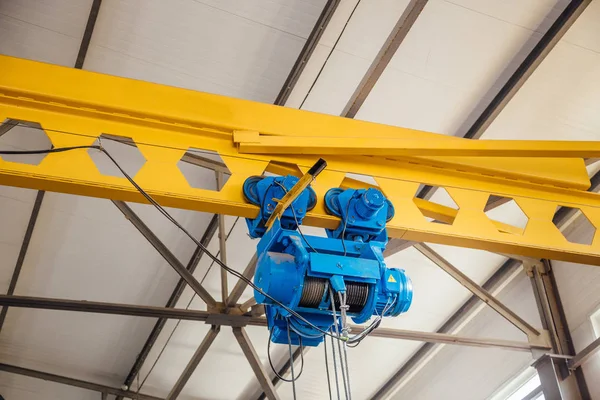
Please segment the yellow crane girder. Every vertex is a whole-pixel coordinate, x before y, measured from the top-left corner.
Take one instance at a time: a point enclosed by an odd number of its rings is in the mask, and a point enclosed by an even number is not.
[[[350,147],[355,140],[362,143],[369,138],[418,141],[440,144],[440,148],[460,149],[464,139],[275,106],[8,57],[0,56],[0,121],[9,119],[39,123],[55,147],[92,145],[101,134],[125,137],[140,150],[146,161],[134,177],[137,183],[164,206],[254,218],[259,210],[243,198],[242,185],[247,177],[269,171],[282,174],[306,172],[319,156],[308,154],[244,154],[233,138],[256,135],[306,140],[307,147],[324,137]],[[365,185],[347,174],[370,175],[395,206],[396,216],[386,225],[390,236],[407,240],[438,243],[540,258],[548,258],[600,265],[600,244],[597,236],[590,245],[569,242],[551,221],[558,206],[580,209],[594,226],[600,226],[600,195],[586,191],[590,184],[583,159],[579,158],[528,157],[522,152],[516,157],[486,157],[485,149],[478,149],[477,156],[439,156],[434,153],[384,156],[353,155],[327,151],[328,167],[313,184],[319,203],[305,218],[304,224],[334,229],[340,221],[324,211],[323,195],[331,187],[356,187]],[[144,202],[143,198],[125,179],[101,174],[86,150],[48,154],[38,166],[0,160],[0,184],[126,201]],[[231,175],[220,191],[192,188],[176,164],[181,160],[193,157],[192,149],[219,153]],[[483,210],[490,196],[512,197],[529,219],[523,230],[489,219]],[[421,184],[444,187],[458,206],[457,210],[414,197]],[[572,157],[553,149],[555,157]],[[430,222],[426,216],[446,223]]]

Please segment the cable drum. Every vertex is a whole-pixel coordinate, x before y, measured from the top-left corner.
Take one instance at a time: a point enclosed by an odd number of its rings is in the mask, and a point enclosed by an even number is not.
[[[305,279],[299,306],[310,308],[317,308],[320,304],[324,296],[328,291],[329,281],[326,279],[306,276]],[[347,290],[346,300],[349,307],[349,312],[357,313],[361,311],[367,302],[369,294],[369,285],[364,283],[352,282],[346,282],[346,292]],[[335,308],[339,311],[339,299],[335,296]]]
[[[351,282],[346,284],[347,294],[347,303],[349,306],[349,312],[360,312],[366,304],[368,298],[369,292],[369,285],[362,283],[355,283]],[[336,301],[336,307],[340,306],[338,305],[339,301]]]
[[[324,279],[307,276],[306,275],[303,287],[301,298],[299,304],[300,307],[317,308],[322,300],[324,295],[328,289],[328,280]]]

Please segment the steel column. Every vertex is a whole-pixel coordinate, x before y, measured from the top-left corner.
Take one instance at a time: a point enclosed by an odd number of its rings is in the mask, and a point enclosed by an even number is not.
[[[24,238],[21,247],[14,271],[9,284],[8,295],[13,295],[16,285],[28,248],[42,203],[45,193],[44,191],[38,191]],[[80,46],[74,68],[77,69],[82,69],[87,53],[90,41],[92,36],[102,0],[93,0],[88,17],[83,37]],[[14,127],[19,125],[20,121],[8,118],[5,122],[0,122],[0,137],[8,132]],[[0,333],[9,308],[3,307],[0,313]]]
[[[8,364],[0,363],[0,371],[27,376],[35,378],[58,383],[90,390],[138,400],[162,400],[162,399],[154,396],[146,395],[142,393],[137,393],[127,390],[123,390],[104,385],[67,377],[45,372],[29,369]]]
[[[524,397],[520,400],[534,400],[538,398],[542,392],[542,388],[543,387],[539,386],[538,387],[534,389]]]
[[[183,389],[210,347],[216,338],[220,330],[220,326],[212,325],[205,337],[193,355],[167,397],[166,400],[176,400]]]
[[[565,357],[570,358],[575,355],[574,347],[554,277],[551,264],[545,259],[543,264],[527,269],[531,282],[543,326],[550,332],[554,355],[540,359],[535,365],[541,380],[544,373],[546,382],[542,381],[542,388],[547,399],[586,399],[591,398],[587,384],[581,368],[575,368],[573,374],[569,374]],[[554,386],[560,385],[560,391],[556,392]],[[555,397],[558,393],[562,393],[562,397]],[[551,378],[552,370],[556,375]]]
[[[279,398],[275,388],[270,379],[267,372],[259,358],[244,329],[239,327],[233,327],[233,332],[243,352],[251,366],[266,396],[270,400],[278,400]]]
[[[121,201],[112,201],[115,205],[134,226],[148,241],[177,273],[194,291],[206,303],[209,308],[216,306],[216,301],[210,294],[193,275],[162,242],[133,211],[127,204]]]
[[[572,379],[568,379],[569,376],[564,357],[549,354],[545,354],[537,360],[533,365],[536,369],[540,379],[542,391],[545,399],[552,400],[566,400],[591,399],[588,392],[586,397],[578,390],[576,382]]]

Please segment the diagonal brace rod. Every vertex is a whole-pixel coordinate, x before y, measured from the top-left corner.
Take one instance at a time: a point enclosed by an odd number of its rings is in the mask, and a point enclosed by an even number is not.
[[[220,330],[220,326],[216,325],[212,325],[210,329],[190,360],[167,397],[166,400],[175,400],[179,395],[189,380],[199,364],[216,338]]]
[[[428,246],[424,244],[415,244],[415,248],[426,257],[446,272],[489,306],[520,330],[527,335],[530,340],[540,336],[540,332],[520,317],[498,300],[486,290],[472,280]]]
[[[121,396],[128,398],[140,400],[161,400],[161,398],[141,393],[136,393],[128,390],[124,390],[104,385],[81,380],[54,374],[30,369],[8,364],[0,363],[0,371],[26,376],[67,385],[81,388],[89,390]]]
[[[213,307],[217,304],[215,300],[193,275],[162,242],[127,204],[121,201],[117,201],[113,200],[113,203],[148,241],[163,257],[167,262],[192,289],[209,307]]]
[[[234,327],[233,330],[234,335],[254,372],[264,392],[269,400],[278,400],[279,397],[273,384],[264,366],[260,360],[245,330],[239,327]]]
[[[229,295],[226,301],[226,307],[233,307],[237,302],[239,300],[248,284],[242,280],[240,278]],[[243,276],[251,280],[255,272],[257,261],[257,255],[255,252],[254,254],[243,272]]]

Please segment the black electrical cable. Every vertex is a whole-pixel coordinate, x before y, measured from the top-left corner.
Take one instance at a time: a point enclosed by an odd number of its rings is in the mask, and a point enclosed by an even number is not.
[[[72,150],[81,149],[94,149],[103,150],[102,146],[96,145],[84,145],[82,146],[76,146],[55,148],[51,149],[37,150],[1,150],[0,154],[5,155],[26,155],[39,154],[58,153]]]
[[[5,154],[20,154],[24,155],[31,154],[45,154],[62,152],[79,149],[96,149],[104,153],[136,190],[166,218],[171,222],[195,243],[203,252],[223,269],[244,282],[277,305],[287,311],[296,318],[322,333],[338,340],[346,340],[339,337],[337,337],[313,324],[297,312],[282,303],[265,292],[242,274],[229,267],[213,254],[185,228],[176,220],[158,203],[136,183],[133,179],[110,154],[105,148],[100,145],[87,145],[79,146],[65,147],[41,150],[0,150],[0,155]]]
[[[295,400],[297,399],[296,388],[296,381],[294,369],[294,361],[293,357],[291,341],[290,326],[289,319],[286,320],[287,324],[287,331],[288,345],[290,368],[292,385],[293,395],[293,399]]]
[[[298,375],[292,379],[288,379],[281,376],[275,368],[272,362],[270,349],[272,336],[273,332],[273,328],[269,330],[269,335],[267,349],[267,353],[269,364],[276,377],[281,380],[285,382],[294,382],[299,379],[302,374],[304,366],[304,350],[301,337],[299,337],[300,342],[301,354],[301,364],[300,371]],[[293,363],[293,359],[290,357],[290,363]]]
[[[328,339],[324,338],[323,343],[325,359],[325,365],[326,373],[328,388],[329,399],[332,400],[332,394],[330,376],[328,361],[327,344],[327,340]]]

